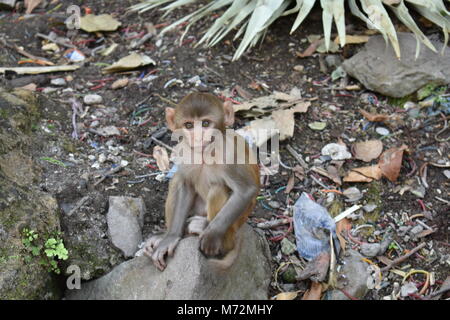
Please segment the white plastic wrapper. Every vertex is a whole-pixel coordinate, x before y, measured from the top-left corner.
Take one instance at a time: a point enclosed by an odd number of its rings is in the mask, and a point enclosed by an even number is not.
[[[304,259],[311,260],[318,256],[322,252],[330,252],[330,240],[329,235],[332,231],[335,246],[339,247],[339,242],[337,239],[335,222],[326,209],[312,200],[310,198],[307,193],[303,192],[300,197],[296,202],[294,208],[294,227],[298,252]]]

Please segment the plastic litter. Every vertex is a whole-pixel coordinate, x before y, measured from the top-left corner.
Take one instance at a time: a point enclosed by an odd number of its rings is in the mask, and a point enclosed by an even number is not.
[[[307,193],[303,192],[300,197],[296,202],[294,206],[294,227],[297,245],[297,249],[301,256],[307,260],[311,260],[318,256],[321,252],[330,252],[330,247],[329,232],[332,232],[335,244],[338,250],[339,248],[339,242],[337,239],[335,222],[326,209],[312,200]]]

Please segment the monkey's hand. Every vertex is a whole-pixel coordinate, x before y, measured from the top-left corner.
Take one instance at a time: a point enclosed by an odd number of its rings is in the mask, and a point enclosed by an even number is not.
[[[223,243],[224,233],[220,232],[217,228],[212,228],[210,224],[200,236],[200,250],[207,256],[217,256],[223,254]]]
[[[172,256],[176,247],[178,243],[181,239],[181,237],[167,234],[163,237],[152,241],[152,237],[148,242],[144,250],[144,253],[151,258],[156,267],[161,271],[162,271],[166,268],[165,255]]]

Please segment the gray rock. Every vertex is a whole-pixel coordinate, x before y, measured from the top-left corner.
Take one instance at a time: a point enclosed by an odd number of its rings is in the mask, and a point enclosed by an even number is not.
[[[271,278],[270,253],[266,239],[253,230],[250,226],[244,224],[242,250],[231,268],[218,274],[199,250],[199,242],[198,237],[188,237],[181,240],[175,252],[174,256],[168,259],[167,268],[161,273],[146,256],[137,257],[123,263],[116,267],[108,274],[96,280],[81,284],[81,290],[66,291],[66,299],[74,300],[92,299],[96,300],[111,299],[134,299],[138,300],[153,299],[178,299],[182,300],[191,299],[234,299],[267,299],[269,283]]]
[[[0,0],[0,8],[14,9],[16,1],[17,0]]]
[[[136,198],[116,196],[109,196],[109,209],[107,215],[108,230],[113,244],[122,251],[125,257],[133,257],[138,249],[138,245],[143,241],[142,236],[142,229],[144,220],[145,208],[145,204],[141,198]]]
[[[447,179],[450,179],[450,170],[444,170],[443,174],[444,174]]]
[[[57,200],[50,194],[44,191],[39,187],[40,177],[40,170],[35,153],[36,149],[42,148],[45,143],[39,133],[35,133],[28,129],[33,123],[37,123],[40,118],[39,110],[43,108],[32,92],[23,90],[8,92],[0,88],[0,114],[9,116],[0,116],[0,266],[0,300],[39,299],[60,299],[60,294],[57,289],[58,281],[54,274],[45,266],[40,263],[45,254],[40,248],[38,257],[31,254],[31,247],[22,243],[24,227],[33,231],[39,236],[33,243],[37,246],[43,246],[47,238],[61,230]]]
[[[409,232],[410,237],[416,240],[418,236],[424,229],[421,225],[417,225],[413,227]]]
[[[367,282],[370,275],[368,268],[369,264],[362,260],[363,256],[353,250],[348,250],[348,255],[343,257],[344,264],[342,269],[338,274],[338,287],[344,289],[347,293],[356,298],[361,299],[366,295],[368,291]],[[342,291],[336,289],[329,291],[325,297],[329,300],[350,300]]]
[[[402,97],[411,94],[432,81],[439,83],[446,84],[450,83],[450,51],[446,50],[444,55],[432,51],[422,44],[419,57],[415,60],[416,40],[412,34],[406,33],[398,33],[398,38],[401,50],[401,60],[397,59],[391,45],[387,46],[382,36],[372,36],[368,42],[362,50],[351,58],[345,61],[342,66],[347,73],[358,80],[368,89],[393,97]],[[443,47],[442,43],[431,41],[438,51]]]
[[[336,68],[340,66],[342,64],[342,60],[340,56],[338,55],[328,55],[325,57],[325,61],[328,67],[332,68]]]
[[[65,86],[66,84],[66,82],[64,78],[55,78],[50,81],[51,84],[57,86]]]
[[[381,250],[381,245],[378,243],[363,243],[361,246],[361,252],[364,256],[369,257],[374,257],[378,255]]]
[[[91,105],[98,104],[102,103],[103,100],[101,96],[97,94],[87,94],[83,99],[84,103],[87,105]]]
[[[108,228],[106,216],[108,202],[107,198],[103,193],[96,191],[92,191],[85,195],[76,192],[77,188],[75,182],[73,186],[66,183],[63,190],[56,195],[62,210],[61,219],[61,223],[64,229],[64,241],[70,254],[66,265],[75,265],[79,266],[81,273],[81,279],[88,280],[99,277],[108,272],[116,265],[124,260],[122,252],[113,245],[108,237]]]

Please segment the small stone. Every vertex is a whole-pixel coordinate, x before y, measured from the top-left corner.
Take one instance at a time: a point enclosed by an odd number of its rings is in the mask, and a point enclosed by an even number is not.
[[[279,209],[280,207],[280,205],[278,201],[274,201],[272,200],[268,202],[269,206],[275,209]]]
[[[91,122],[90,127],[93,128],[97,127],[98,126],[100,122],[97,120],[93,120],[95,121]]]
[[[376,130],[377,133],[383,136],[389,135],[390,133],[391,132],[387,129],[383,127],[377,127]]]
[[[98,160],[100,163],[104,163],[106,160],[106,156],[102,153],[101,155],[100,153]]]
[[[57,86],[65,86],[66,84],[66,80],[63,78],[55,78],[50,81],[51,84]]]
[[[88,159],[93,161],[94,160],[97,158],[93,155],[88,155]]]
[[[332,68],[336,68],[340,66],[342,64],[342,60],[340,56],[338,55],[328,55],[325,57],[325,61],[328,67]]]
[[[350,187],[343,191],[344,196],[347,197],[347,202],[355,202],[361,199],[363,196],[360,190],[356,187]]]
[[[418,225],[414,227],[408,232],[413,236],[416,236],[420,234],[424,229],[421,225]]]
[[[326,122],[321,122],[315,121],[317,122],[312,122],[308,124],[309,128],[311,128],[313,130],[320,131],[324,129],[325,129],[326,126]]]
[[[363,206],[364,211],[366,211],[368,213],[373,212],[377,207],[377,205],[375,204],[367,204]]]
[[[361,252],[364,256],[369,257],[373,257],[378,256],[381,250],[381,245],[377,243],[363,243],[361,246]]]
[[[450,179],[450,170],[444,170],[443,174],[444,174],[447,179]]]
[[[295,65],[293,68],[293,70],[299,72],[303,72],[304,70],[304,66],[302,65]]]
[[[281,250],[284,255],[290,255],[296,251],[296,245],[286,238],[283,238],[281,242]]]
[[[58,88],[52,87],[47,87],[43,89],[42,92],[43,93],[47,94],[50,93],[54,92],[58,90]]]
[[[83,100],[86,105],[91,105],[98,104],[102,103],[103,100],[101,96],[96,94],[89,94],[85,96]]]

